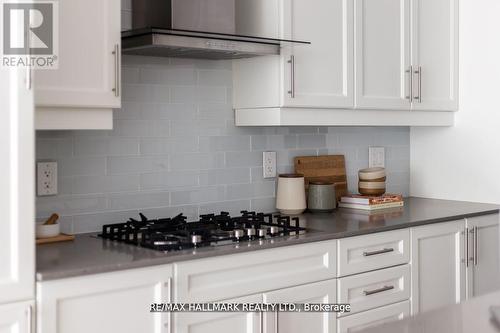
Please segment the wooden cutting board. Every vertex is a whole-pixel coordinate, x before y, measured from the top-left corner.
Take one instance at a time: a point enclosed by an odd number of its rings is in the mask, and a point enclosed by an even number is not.
[[[42,244],[55,243],[60,242],[71,241],[75,239],[75,235],[59,234],[58,236],[47,238],[40,238],[36,239],[36,244]]]
[[[342,196],[347,194],[347,179],[344,155],[324,155],[322,156],[299,156],[294,158],[295,172],[297,173],[304,174],[307,191],[309,184],[310,181],[327,181],[335,183],[337,201],[339,201]]]

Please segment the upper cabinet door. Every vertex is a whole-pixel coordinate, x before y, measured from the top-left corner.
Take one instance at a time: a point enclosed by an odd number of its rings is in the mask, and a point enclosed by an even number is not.
[[[413,0],[412,11],[412,62],[414,66],[413,78],[414,84],[414,98],[412,108],[416,110],[458,110],[458,0]]]
[[[120,107],[120,51],[121,46],[120,23],[120,0],[61,0],[59,4],[59,68],[55,70],[37,70],[36,83],[35,103],[37,107],[106,108],[113,108]]]
[[[353,108],[353,6],[351,0],[316,0],[313,5],[309,0],[283,0],[283,37],[296,40],[311,41],[311,45],[299,45],[287,46],[282,49],[282,62],[284,78],[282,90],[284,106],[297,107],[330,108]]]
[[[30,86],[31,77],[29,72],[24,69],[0,70],[0,108],[3,118],[0,124],[0,153],[4,161],[0,166],[0,171],[2,175],[0,182],[0,210],[3,214],[2,227],[0,234],[0,304],[15,301],[28,300],[34,298],[34,245],[35,241],[34,228],[34,127],[33,95]]]
[[[410,66],[409,30],[410,24],[410,0],[355,0],[355,29],[356,89],[356,108],[410,110],[409,94],[411,77],[409,72]]]
[[[469,287],[468,294],[472,297],[479,296],[500,289],[500,218],[498,214],[486,215],[467,219],[467,225],[469,229],[470,240],[469,261]]]

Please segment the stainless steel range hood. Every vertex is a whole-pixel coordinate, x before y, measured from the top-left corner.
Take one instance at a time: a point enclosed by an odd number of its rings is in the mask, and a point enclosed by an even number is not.
[[[278,55],[282,45],[292,43],[309,44],[308,42],[249,36],[242,34],[237,34],[238,21],[237,16],[239,0],[133,0],[133,30],[122,32],[122,54],[154,56],[217,59],[236,59],[267,55]]]

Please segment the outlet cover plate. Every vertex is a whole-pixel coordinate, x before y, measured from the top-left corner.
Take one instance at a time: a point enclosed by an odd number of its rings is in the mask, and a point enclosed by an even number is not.
[[[383,147],[369,147],[369,167],[385,167],[385,148]]]
[[[269,151],[267,152],[263,152],[263,177],[264,179],[275,178],[277,175],[277,153],[273,151]]]
[[[37,196],[44,196],[57,195],[57,162],[37,162]]]

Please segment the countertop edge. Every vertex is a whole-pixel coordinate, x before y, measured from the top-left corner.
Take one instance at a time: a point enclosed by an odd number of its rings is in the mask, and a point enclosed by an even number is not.
[[[306,238],[289,239],[285,242],[262,245],[258,247],[240,248],[233,248],[234,253],[214,255],[210,253],[198,253],[195,258],[188,255],[182,255],[174,257],[164,257],[147,259],[131,263],[114,265],[98,266],[92,267],[91,271],[85,268],[67,270],[61,273],[50,273],[36,272],[36,282],[44,282],[69,278],[81,277],[89,275],[118,272],[130,269],[135,269],[163,265],[171,265],[180,262],[205,259],[215,257],[233,255],[288,246],[293,246],[315,242],[333,240],[364,235],[408,228],[437,223],[449,222],[461,219],[500,213],[500,208],[476,212],[424,220],[418,221],[411,221],[397,225],[377,227],[370,229],[344,232],[334,233],[322,233],[312,234]]]

